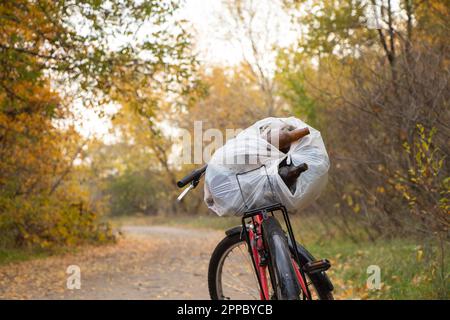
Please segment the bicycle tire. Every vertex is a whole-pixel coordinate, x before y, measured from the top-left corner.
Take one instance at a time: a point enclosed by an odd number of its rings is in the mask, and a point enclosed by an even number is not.
[[[299,300],[300,298],[301,289],[297,277],[291,258],[291,253],[289,249],[287,238],[278,221],[273,217],[269,217],[262,222],[262,232],[264,241],[269,254],[269,266],[272,270],[271,274],[275,275],[273,280],[272,278],[272,283],[277,300]]]
[[[223,262],[223,257],[230,249],[240,243],[246,242],[241,237],[241,228],[237,228],[235,231],[229,234],[221,240],[221,241],[216,247],[211,256],[208,271],[208,287],[211,300],[221,300],[224,298],[220,296],[218,288],[218,278],[222,275],[218,275],[218,271],[220,267],[220,263]],[[310,279],[315,290],[320,300],[333,300],[333,296],[328,284],[323,282],[323,278],[318,275],[320,274],[310,275]],[[299,244],[297,244],[299,258],[301,262],[305,262],[314,261],[314,257],[305,249]],[[291,255],[294,252],[292,246],[290,246]]]

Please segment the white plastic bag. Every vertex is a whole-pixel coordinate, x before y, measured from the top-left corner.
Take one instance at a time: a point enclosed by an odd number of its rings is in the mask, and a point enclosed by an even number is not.
[[[219,215],[242,215],[246,210],[257,208],[278,202],[282,203],[290,210],[304,208],[316,199],[327,182],[327,174],[329,167],[329,159],[320,132],[295,117],[285,118],[274,118],[270,117],[259,121],[243,131],[216,151],[208,164],[205,176],[205,201],[209,208]],[[288,125],[298,128],[309,128],[310,134],[293,143],[287,155],[261,137],[266,136],[268,130],[272,130]],[[306,163],[309,169],[302,173],[297,180],[294,195],[289,189],[278,174],[278,165],[286,158],[295,165]]]

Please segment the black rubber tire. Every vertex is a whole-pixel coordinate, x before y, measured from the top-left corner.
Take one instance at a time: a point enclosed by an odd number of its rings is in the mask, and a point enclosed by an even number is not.
[[[212,300],[218,300],[222,298],[218,296],[217,284],[216,280],[218,268],[223,255],[229,250],[229,248],[245,240],[241,238],[240,232],[233,233],[225,237],[216,247],[211,257],[208,272],[208,285],[210,296]],[[330,289],[329,284],[324,282],[325,281],[318,274],[309,276],[315,290],[321,300],[333,300],[332,289]],[[303,264],[307,262],[316,260],[311,254],[299,244],[297,244],[299,258],[302,263]],[[291,253],[293,254],[293,250],[290,246]]]
[[[269,217],[262,222],[262,232],[266,247],[269,252],[269,266],[274,276],[272,283],[277,300],[299,300],[300,296],[301,290],[294,267],[292,263],[290,250],[288,244],[287,238],[278,221],[273,217]]]

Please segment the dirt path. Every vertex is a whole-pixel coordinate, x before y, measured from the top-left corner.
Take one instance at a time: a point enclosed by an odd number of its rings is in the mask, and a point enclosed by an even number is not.
[[[115,245],[85,248],[79,253],[53,257],[6,265],[0,268],[0,299],[146,299],[209,299],[207,284],[207,271],[210,254],[220,239],[224,236],[223,232],[158,226],[126,226],[121,229],[126,236]],[[69,290],[66,283],[68,275],[65,270],[71,265],[79,266],[81,273],[81,289]]]

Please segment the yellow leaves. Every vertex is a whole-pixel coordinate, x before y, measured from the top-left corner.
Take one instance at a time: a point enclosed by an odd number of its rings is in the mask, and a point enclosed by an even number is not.
[[[416,253],[416,258],[417,262],[421,262],[423,258],[423,251],[422,249],[418,249]]]
[[[353,205],[353,198],[349,195],[344,195],[344,199],[345,199],[348,205],[348,206],[352,207]]]
[[[423,137],[425,134],[425,129],[423,125],[421,124],[417,124],[416,127],[421,137]]]
[[[56,128],[50,118],[40,113],[22,113],[12,117],[0,111],[0,135],[4,147],[0,151],[0,203],[4,219],[0,220],[0,235],[2,241],[7,241],[16,246],[27,246],[47,249],[60,245],[75,245],[84,241],[98,241],[105,242],[112,239],[109,229],[99,229],[96,216],[89,212],[87,204],[90,195],[82,189],[75,173],[77,169],[71,168],[74,154],[79,144],[79,135],[73,130],[64,130]],[[81,201],[86,203],[84,208],[73,207],[72,203]],[[60,180],[62,188],[53,193],[53,185]]]
[[[39,247],[45,249],[52,248],[56,246],[71,246],[90,241],[95,242],[108,242],[113,240],[110,228],[106,226],[105,228],[99,228],[98,222],[96,216],[89,212],[80,210],[83,208],[64,203],[59,199],[39,197],[25,199],[16,199],[16,202],[25,204],[15,216],[10,218],[20,231],[18,235],[23,243],[20,244],[32,247]],[[0,229],[5,226],[0,225]]]
[[[347,202],[345,203],[352,209],[354,213],[358,213],[362,210],[361,209],[360,203],[355,201],[352,196],[348,194],[344,194],[342,197],[343,200]],[[357,190],[356,190],[353,192],[356,197],[361,196],[360,192]]]
[[[61,30],[55,29],[56,25],[49,20],[47,16],[48,12],[46,12],[41,9],[33,2],[22,0],[17,0],[13,2],[3,2],[0,7],[0,11],[4,17],[11,16],[17,19],[2,19],[2,25],[5,38],[6,37],[12,37],[14,34],[16,38],[20,37],[23,41],[28,42],[36,41],[37,39],[36,30],[46,38],[50,39]]]
[[[385,188],[382,186],[380,186],[376,188],[376,192],[381,194],[385,193]]]
[[[403,145],[402,145],[405,150],[408,154],[411,154],[411,149],[410,145],[406,142],[404,142]]]
[[[438,217],[448,213],[448,202],[450,186],[446,181],[450,178],[446,176],[445,165],[446,155],[434,144],[433,139],[437,131],[434,127],[428,130],[422,124],[417,124],[415,133],[412,144],[406,142],[402,145],[408,155],[407,160],[409,165],[404,172],[395,171],[395,180],[390,178],[389,182],[402,198],[406,200],[412,212],[416,214],[427,215],[431,214]],[[436,197],[429,197],[430,194],[440,195]],[[444,222],[443,226],[445,231]],[[443,221],[439,218],[438,220]]]

